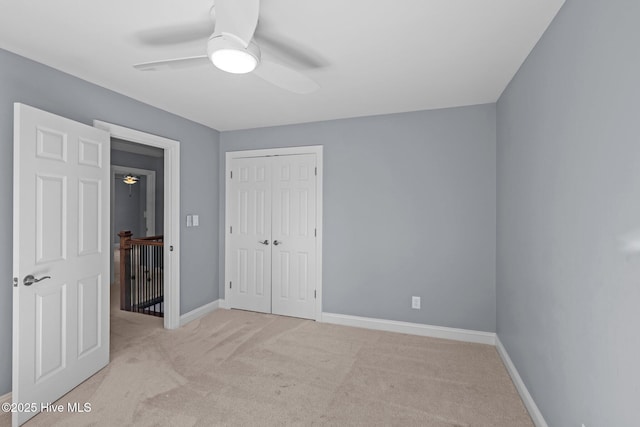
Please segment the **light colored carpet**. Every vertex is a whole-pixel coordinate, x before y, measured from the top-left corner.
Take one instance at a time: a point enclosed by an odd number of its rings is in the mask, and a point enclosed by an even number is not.
[[[533,425],[494,347],[489,346],[338,326],[291,318],[232,310],[219,310],[176,331],[162,330],[162,319],[114,309],[111,322],[111,364],[58,401],[65,405],[69,402],[92,403],[92,412],[82,414],[42,413],[28,422],[27,426],[117,426],[305,425],[471,426],[512,427]]]

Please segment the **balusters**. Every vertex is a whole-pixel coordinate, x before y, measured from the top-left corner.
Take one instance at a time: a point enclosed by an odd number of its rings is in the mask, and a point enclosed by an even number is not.
[[[159,316],[163,316],[164,301],[163,294],[164,289],[163,282],[164,273],[163,268],[163,241],[162,236],[158,236],[143,238],[132,238],[130,232],[124,231],[119,234],[121,238],[121,309]]]

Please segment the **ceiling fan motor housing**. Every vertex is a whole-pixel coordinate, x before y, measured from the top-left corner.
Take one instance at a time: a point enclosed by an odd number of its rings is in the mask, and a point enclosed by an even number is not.
[[[242,74],[250,72],[260,63],[261,56],[259,47],[252,40],[246,47],[241,39],[231,34],[226,33],[220,34],[214,33],[209,39],[207,45],[207,52],[209,57],[215,66],[221,70],[236,74]]]

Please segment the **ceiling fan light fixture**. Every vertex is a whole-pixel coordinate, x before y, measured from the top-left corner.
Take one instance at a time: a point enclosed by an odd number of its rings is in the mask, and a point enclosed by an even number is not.
[[[224,71],[235,74],[243,74],[248,73],[254,70],[257,64],[257,59],[244,51],[233,49],[221,49],[214,52],[211,56],[211,60],[216,67]]]
[[[137,183],[139,179],[138,177],[131,174],[130,174],[123,176],[123,181],[125,184],[132,185]]]
[[[208,44],[208,55],[214,65],[219,69],[229,73],[238,74],[243,74],[248,73],[254,70],[260,61],[260,52],[257,46],[252,42],[245,48],[241,42],[232,35],[222,34],[224,35],[215,35],[210,38]]]

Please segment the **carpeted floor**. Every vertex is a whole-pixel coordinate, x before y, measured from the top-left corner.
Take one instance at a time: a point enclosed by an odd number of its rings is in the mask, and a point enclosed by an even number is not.
[[[91,404],[91,412],[82,414],[43,413],[28,422],[26,426],[118,426],[305,425],[471,426],[512,427],[533,425],[494,347],[489,346],[338,326],[291,318],[232,310],[219,310],[174,331],[162,330],[162,319],[113,309],[111,320],[111,364],[62,398],[59,403],[75,402]],[[3,415],[0,421],[8,422],[9,418]]]

